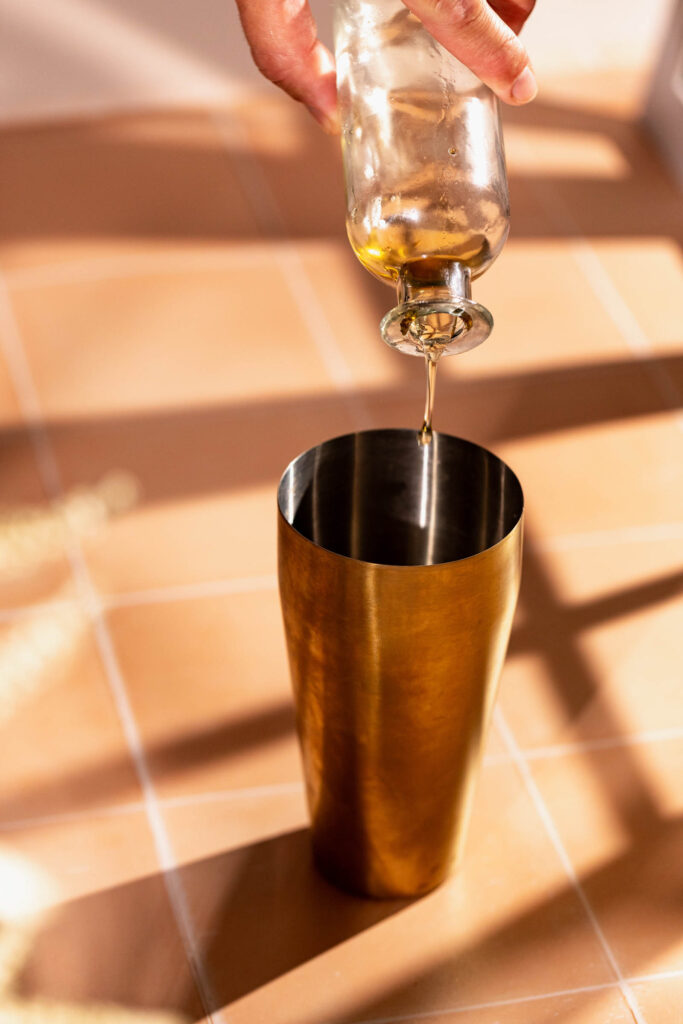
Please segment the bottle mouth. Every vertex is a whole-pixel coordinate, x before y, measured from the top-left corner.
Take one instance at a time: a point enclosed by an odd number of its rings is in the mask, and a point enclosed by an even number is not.
[[[466,297],[442,299],[413,299],[400,303],[386,314],[380,324],[381,335],[385,343],[401,352],[412,355],[438,357],[465,352],[475,348],[488,338],[493,326],[493,317],[487,308]]]

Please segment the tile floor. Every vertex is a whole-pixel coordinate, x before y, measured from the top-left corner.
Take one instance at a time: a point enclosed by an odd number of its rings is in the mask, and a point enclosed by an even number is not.
[[[275,485],[291,456],[324,438],[366,425],[417,425],[423,396],[420,366],[382,347],[376,325],[392,297],[357,266],[344,238],[338,151],[294,105],[275,99],[238,110],[157,113],[5,130],[0,153],[5,212],[0,247],[0,460],[0,722],[4,766],[0,805],[0,1017],[13,1021],[295,1024],[421,1021],[437,1024],[678,1024],[683,1018],[682,590],[683,572],[682,388],[683,203],[635,122],[622,79],[602,76],[599,95],[581,78],[559,82],[529,111],[507,114],[514,230],[503,255],[475,291],[497,316],[496,332],[484,347],[442,367],[436,426],[491,446],[514,466],[526,487],[528,524],[523,588],[463,868],[447,885],[415,903],[368,903],[333,890],[310,867],[302,786],[275,582]]]

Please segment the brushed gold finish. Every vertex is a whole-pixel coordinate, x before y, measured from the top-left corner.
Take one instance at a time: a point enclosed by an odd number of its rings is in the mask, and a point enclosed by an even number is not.
[[[280,589],[316,861],[327,876],[342,887],[373,897],[403,897],[425,893],[442,882],[461,853],[485,736],[508,641],[520,580],[522,517],[521,504],[513,527],[497,543],[471,556],[441,564],[417,565],[376,564],[331,551],[310,539],[288,522],[281,503],[278,528]]]

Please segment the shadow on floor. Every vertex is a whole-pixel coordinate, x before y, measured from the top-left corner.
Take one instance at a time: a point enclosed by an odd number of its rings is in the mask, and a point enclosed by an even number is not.
[[[420,903],[362,901],[338,891],[321,879],[311,864],[307,832],[297,830],[182,866],[179,873],[210,986],[204,994],[211,1010],[223,1008],[372,928],[377,928],[377,942],[382,942],[382,924],[398,913],[414,914],[419,933]],[[161,876],[151,876],[63,904],[37,936],[13,990],[23,999],[51,998],[67,1004],[112,1003],[128,1007],[152,1007],[178,1011],[193,1020],[201,1015],[173,925]],[[525,990],[525,981],[540,956],[566,965],[567,987],[571,987],[571,952],[576,941],[595,943],[594,960],[603,963],[596,976],[608,982],[614,977],[596,939],[586,939],[587,920],[572,885],[566,884],[540,903],[526,909],[456,953],[446,949],[428,969],[414,970],[412,957],[393,965],[383,961],[378,979],[378,996],[370,1002],[360,1000],[340,1014],[333,1004],[325,1008],[325,1020],[358,1021],[440,1009],[446,991],[453,995],[453,981],[461,978],[464,1002],[472,980],[488,977],[487,990],[492,1001],[540,994]],[[671,896],[683,886],[683,859],[675,857],[683,838],[681,821],[645,822],[624,853],[583,874],[580,881],[627,976],[634,976],[680,939],[680,907]],[[615,759],[609,777],[616,803],[634,780]],[[639,920],[640,939],[620,950],[614,927],[630,920]],[[449,883],[448,913],[458,913],[460,880]],[[401,982],[380,983],[379,979],[397,972]],[[316,991],[315,1005],[320,1006],[320,990]],[[347,977],[352,993],[353,973]]]
[[[177,739],[148,743],[145,751],[146,759],[156,782],[172,785],[175,780],[210,763],[217,765],[228,761],[249,750],[260,750],[287,737],[293,737],[295,729],[294,709],[291,701],[284,701],[262,711],[218,722],[204,729],[186,732]],[[8,785],[0,800],[0,835],[4,823],[40,817],[49,805],[51,815],[120,803],[123,798],[134,799],[138,798],[137,786],[131,798],[132,778],[129,755],[124,753],[115,758],[105,759],[87,768],[66,773],[56,770],[51,776],[32,786],[13,787]],[[298,773],[282,782],[297,782],[300,778]]]
[[[179,873],[213,993],[208,1000],[216,1010],[386,919],[406,905],[406,901],[370,902],[344,894],[327,883],[313,867],[307,831],[298,830],[183,866]],[[13,989],[22,999],[50,998],[66,1004],[112,1003],[127,1007],[150,1007],[175,1010],[194,1019],[201,1013],[170,911],[163,876],[154,875],[68,902],[57,909],[48,924],[38,933]],[[75,968],[66,970],[65,956]]]
[[[3,130],[0,164],[5,196],[1,243],[12,247],[18,243],[109,239],[214,242],[255,238],[330,238],[344,240],[344,194],[338,141],[325,136],[302,111],[281,100],[292,137],[286,147],[268,145],[272,121],[259,130],[259,116],[222,113],[225,123],[242,118],[262,142],[253,149],[227,148],[218,132],[192,130],[192,115],[154,112],[151,116],[165,127],[162,132],[140,129],[140,115]],[[547,177],[510,172],[514,238],[573,236],[577,231],[603,237],[663,236],[683,240],[680,192],[659,161],[651,141],[642,126],[591,112],[552,104],[539,99],[529,108],[504,110],[505,123],[561,136],[563,132],[582,132],[605,140],[619,153],[628,172],[622,176],[552,176],[553,190],[575,215],[575,226],[548,218],[534,202],[534,191]],[[262,173],[276,199],[282,221],[262,207],[245,218],[251,176]],[[195,123],[205,124],[207,117],[199,112]]]
[[[247,173],[251,156],[189,141],[182,126],[163,143],[129,136],[124,121],[3,135],[3,174],[7,212],[3,239],[10,245],[48,239],[136,239],[177,242],[282,237],[342,237],[340,198],[331,202],[332,184],[342,197],[336,146],[306,126],[296,156],[257,159],[291,220],[277,227],[264,216],[237,220],[233,211],[245,201],[238,187],[227,193],[222,183],[229,173]],[[229,1003],[409,907],[364,903],[333,891],[311,870],[304,833],[295,832],[184,866],[180,871],[212,982],[216,1008]],[[149,503],[274,481],[292,454],[329,433],[330,419],[345,417],[345,396],[295,397],[268,403],[50,424],[50,430],[70,483],[96,478],[113,466],[125,465],[141,479]],[[173,967],[185,962],[170,921],[164,882],[158,875],[63,904],[40,934],[21,975],[20,994],[80,1002],[92,1000],[177,1009],[190,1016],[202,1015],[186,972]],[[487,443],[660,412],[665,406],[649,380],[647,362],[626,361],[442,384],[440,402],[455,409],[444,418],[448,426]],[[581,882],[610,939],[610,921],[657,920],[657,930],[642,929],[643,948],[623,952],[622,969],[633,974],[677,939],[681,913],[671,894],[681,891],[680,822],[661,820],[657,799],[630,750],[587,756],[611,806],[627,827],[630,845],[622,854],[582,875]],[[557,226],[537,204],[535,193],[548,184],[527,176],[512,178],[515,238],[554,237],[584,231],[606,237],[663,236],[681,241],[680,197],[656,161],[640,128],[592,115],[536,103],[528,122],[555,132],[567,129],[602,133],[618,147],[630,166],[624,180],[553,179],[552,188],[575,218]],[[540,905],[527,910],[456,957],[448,951],[427,971],[415,972],[371,1002],[358,1002],[350,1017],[364,1019],[436,1005],[444,977],[498,967],[522,985],[529,958],[563,956],[565,944],[586,919],[569,884]],[[541,648],[570,720],[599,692],[599,682],[576,646],[576,630],[670,595],[678,579],[673,575],[578,609],[563,609],[543,568],[531,556],[524,598],[529,615],[550,605],[560,628]],[[207,735],[185,737],[175,748],[156,751],[162,765],[183,765],[241,742],[230,726],[219,725]],[[377,389],[362,396],[381,421],[390,420],[395,402],[405,423],[406,401],[421,409],[421,382],[413,388]],[[291,731],[291,710],[277,707],[262,720],[241,724],[242,744],[257,744]],[[108,765],[85,786],[89,797],[108,789]],[[2,460],[12,460],[14,442],[25,442],[25,431],[8,431]],[[536,642],[527,628],[513,639],[513,653]],[[658,361],[680,381],[683,356]],[[605,714],[618,734],[619,723],[606,704]],[[171,466],[183,459],[182,484]]]
[[[377,426],[406,426],[411,416],[417,428],[422,411],[423,389],[422,375],[413,375],[405,384],[359,390],[350,395],[337,392],[297,395],[225,405],[88,418],[60,419],[48,424],[66,487],[94,484],[112,469],[124,469],[139,481],[145,504],[276,483],[292,455],[330,437],[353,430],[353,400],[369,411]],[[438,428],[490,446],[501,442],[662,413],[680,405],[680,396],[662,397],[651,375],[665,373],[683,393],[683,354],[676,353],[657,360],[616,359],[582,365],[463,379],[443,378],[439,383]],[[10,476],[14,460],[25,459],[27,430],[12,428],[4,431],[0,466]]]
[[[682,571],[674,571],[640,585],[625,587],[594,600],[568,605],[560,597],[527,529],[520,606],[523,614],[512,630],[509,658],[532,651],[544,661],[548,680],[562,709],[562,721],[572,728],[577,740],[582,736],[581,715],[590,709],[592,720],[598,719],[602,736],[615,737],[624,731],[596,672],[579,641],[584,630],[669,600],[679,594],[683,577]],[[217,766],[249,751],[257,751],[288,738],[294,742],[295,718],[292,703],[286,700],[261,711],[217,723],[170,740],[148,743],[145,754],[154,781],[167,792],[176,780],[210,763]],[[0,823],[15,822],[40,815],[48,805],[51,814],[84,811],[129,799],[131,780],[130,759],[126,753],[68,773],[58,772],[32,786],[8,787],[0,803]],[[634,815],[638,821],[657,803],[643,776],[640,786],[631,790],[632,801],[639,794],[644,802],[633,807],[626,801],[619,807],[627,830]],[[635,773],[634,754],[626,747],[621,756]],[[299,771],[282,782],[299,781]],[[510,699],[514,699],[514,689],[509,689]]]

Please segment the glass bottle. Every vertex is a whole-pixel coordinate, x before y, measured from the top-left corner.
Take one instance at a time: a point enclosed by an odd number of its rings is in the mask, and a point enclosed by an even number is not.
[[[400,0],[336,0],[335,41],[347,206],[347,232],[353,249],[364,266],[376,277],[396,284],[398,303],[381,321],[383,340],[403,352],[434,358],[474,348],[489,335],[493,321],[488,309],[471,300],[471,281],[483,273],[501,251],[509,228],[509,203],[498,98],[465,67],[436,42]]]

